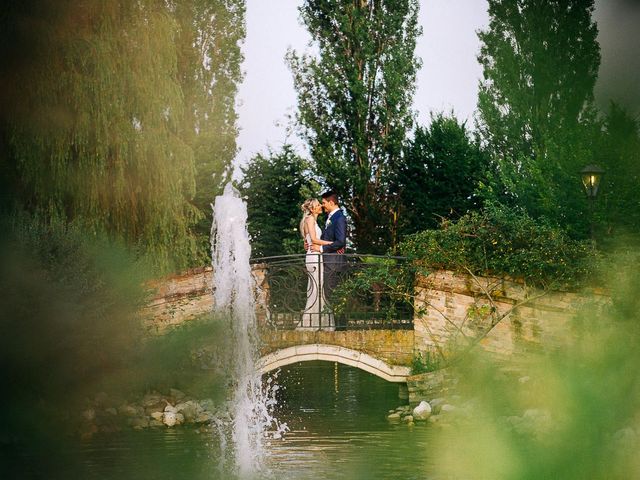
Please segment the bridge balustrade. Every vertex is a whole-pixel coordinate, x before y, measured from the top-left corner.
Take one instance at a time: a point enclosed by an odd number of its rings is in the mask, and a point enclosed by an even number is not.
[[[413,329],[413,303],[411,294],[414,283],[414,273],[409,262],[403,257],[345,254],[338,258],[327,254],[308,256],[301,254],[256,258],[251,261],[263,271],[262,300],[266,307],[266,313],[260,327],[279,330],[295,330],[328,331],[334,330]]]

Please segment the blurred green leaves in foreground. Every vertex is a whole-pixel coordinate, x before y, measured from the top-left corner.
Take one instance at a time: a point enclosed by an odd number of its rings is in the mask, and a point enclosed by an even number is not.
[[[57,472],[72,473],[74,464],[80,469],[78,442],[81,413],[96,395],[104,392],[115,401],[125,402],[140,398],[147,390],[180,388],[190,395],[215,399],[218,391],[215,373],[205,373],[194,367],[193,351],[203,344],[213,344],[218,335],[209,318],[196,322],[190,327],[162,337],[149,337],[143,328],[138,308],[145,302],[144,282],[149,269],[121,246],[87,233],[80,226],[31,216],[14,215],[0,219],[0,290],[3,300],[0,316],[0,373],[4,384],[3,407],[0,411],[0,478],[9,478],[54,478]]]
[[[514,359],[510,360],[508,367],[480,354],[468,358],[459,368],[463,398],[472,398],[476,408],[472,419],[444,432],[437,447],[438,472],[450,478],[506,480],[573,479],[621,479],[640,478],[640,458],[637,454],[640,437],[640,321],[640,271],[636,260],[624,259],[625,268],[610,265],[612,304],[603,306],[589,305],[576,316],[571,339],[551,355],[526,360],[513,373]]]

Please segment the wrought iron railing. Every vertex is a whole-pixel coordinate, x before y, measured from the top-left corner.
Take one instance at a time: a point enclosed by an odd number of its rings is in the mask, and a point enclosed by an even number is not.
[[[267,313],[264,324],[272,328],[291,330],[409,329],[413,328],[413,294],[414,274],[411,264],[403,257],[345,254],[305,255],[301,254],[252,259],[254,267],[263,271],[263,298]]]

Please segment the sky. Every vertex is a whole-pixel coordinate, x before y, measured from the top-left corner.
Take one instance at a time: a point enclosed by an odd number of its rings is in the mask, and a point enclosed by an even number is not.
[[[243,49],[245,60],[243,64],[244,80],[238,92],[239,135],[238,144],[240,150],[235,164],[244,164],[257,153],[267,153],[269,148],[276,150],[285,143],[292,143],[300,153],[305,154],[304,145],[290,129],[296,110],[296,99],[291,73],[283,60],[289,47],[300,52],[307,50],[310,37],[299,21],[298,8],[303,0],[247,0],[247,34]],[[476,32],[488,26],[487,0],[420,0],[419,22],[423,29],[423,35],[417,40],[416,55],[422,59],[422,67],[417,76],[414,104],[419,125],[428,125],[431,112],[453,111],[458,119],[465,120],[471,128],[477,99],[478,84],[483,72],[477,60],[480,44]],[[640,69],[640,38],[636,26],[640,24],[640,0],[596,0],[595,19],[598,23],[602,58],[600,77],[596,86],[596,99],[604,107],[612,97],[629,105],[636,113],[640,113],[640,91],[638,84]]]

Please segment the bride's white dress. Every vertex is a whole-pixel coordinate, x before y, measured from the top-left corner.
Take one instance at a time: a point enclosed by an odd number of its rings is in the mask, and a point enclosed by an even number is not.
[[[324,274],[322,255],[311,250],[312,243],[310,234],[306,233],[305,238],[309,247],[305,257],[305,264],[308,278],[307,293],[307,300],[300,324],[298,325],[297,329],[321,330],[335,330],[334,315],[328,312],[329,308],[325,299],[323,286]],[[316,237],[320,238],[322,232],[319,226],[315,224],[316,232]]]

